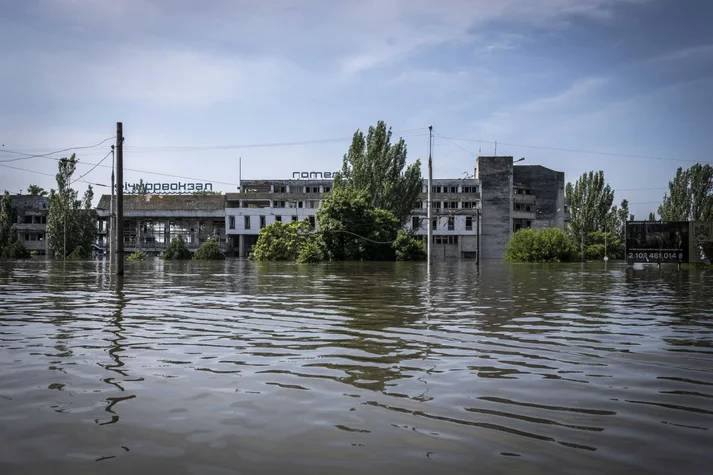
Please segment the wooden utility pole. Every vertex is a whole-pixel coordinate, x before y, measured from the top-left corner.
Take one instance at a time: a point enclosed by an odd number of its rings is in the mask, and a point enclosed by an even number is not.
[[[116,275],[123,275],[124,271],[124,240],[123,203],[123,126],[122,122],[117,122],[116,127],[116,169],[117,184],[116,229]]]
[[[114,235],[115,237],[115,145],[111,146],[112,159],[111,182],[110,209],[109,221],[107,226],[109,243],[109,261],[110,271],[114,269],[115,263],[115,252],[116,254]]]
[[[432,239],[432,204],[431,200],[432,182],[432,126],[429,126],[429,146],[428,169],[427,194],[427,266],[430,270]]]

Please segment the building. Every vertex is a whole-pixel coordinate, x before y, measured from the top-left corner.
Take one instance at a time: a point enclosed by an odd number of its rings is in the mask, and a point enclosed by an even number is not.
[[[47,248],[46,230],[47,222],[47,217],[49,205],[49,200],[46,196],[28,195],[21,195],[10,195],[11,207],[13,212],[14,222],[11,229],[14,233],[16,239],[27,249],[31,252],[35,252],[39,254],[47,254]]]
[[[225,250],[225,197],[221,194],[201,194],[172,195],[144,194],[124,195],[124,247],[126,252],[141,250],[147,253],[156,254],[163,252],[173,238],[182,237],[188,248],[194,250],[209,238],[217,239],[221,249]],[[105,249],[109,247],[108,237],[110,210],[110,195],[103,195],[97,205],[98,225],[98,237],[97,244]]]
[[[254,244],[261,229],[272,223],[302,220],[307,220],[316,228],[316,213],[325,195],[331,191],[332,179],[305,179],[279,180],[243,180],[241,193],[226,193],[225,225],[228,242],[227,249],[232,249],[236,255],[243,257],[248,256],[251,248]]]
[[[564,174],[538,165],[514,165],[512,156],[479,156],[474,178],[452,179],[433,179],[431,184],[433,257],[439,259],[459,258],[468,259],[478,257],[478,251],[483,258],[501,259],[512,233],[524,227],[565,227]],[[243,180],[242,192],[226,194],[225,224],[227,241],[226,248],[243,257],[247,256],[261,229],[274,222],[307,219],[316,228],[316,213],[327,192],[331,191],[332,179],[316,179],[310,174],[305,173],[292,180]],[[404,226],[418,236],[427,236],[427,181],[424,180],[419,201]]]
[[[430,225],[432,229],[432,250],[434,259],[501,259],[512,233],[524,227],[565,227],[564,174],[538,165],[515,165],[511,156],[481,156],[477,158],[474,177],[458,179],[433,179],[431,186],[432,220],[427,224],[427,180],[423,181],[419,201],[403,227],[425,240]],[[316,214],[327,194],[331,192],[333,184],[332,173],[308,172],[295,172],[292,179],[258,180],[243,180],[241,192],[224,194],[128,194],[124,196],[124,244],[127,252],[139,249],[151,253],[161,253],[174,237],[181,236],[192,250],[210,237],[215,237],[226,254],[247,257],[256,241],[261,229],[275,222],[307,220],[315,229],[318,225]],[[108,217],[110,213],[110,196],[104,195],[97,208],[99,219],[99,246],[107,247]]]

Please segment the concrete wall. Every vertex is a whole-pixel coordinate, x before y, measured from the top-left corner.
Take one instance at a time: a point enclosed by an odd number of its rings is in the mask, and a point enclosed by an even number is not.
[[[565,223],[564,194],[565,181],[564,172],[557,171],[538,165],[513,166],[513,177],[515,183],[522,184],[532,191],[535,196],[535,220],[533,227],[543,228],[548,227],[564,228]]]
[[[477,162],[477,174],[481,187],[481,255],[483,259],[502,259],[507,244],[512,234],[513,186],[513,158],[509,156],[479,156]]]

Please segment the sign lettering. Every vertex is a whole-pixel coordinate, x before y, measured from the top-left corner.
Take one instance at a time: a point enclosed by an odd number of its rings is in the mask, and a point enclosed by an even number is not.
[[[172,183],[157,182],[142,182],[134,183],[124,182],[124,193],[131,194],[189,194],[197,192],[213,192],[213,183],[171,182]]]

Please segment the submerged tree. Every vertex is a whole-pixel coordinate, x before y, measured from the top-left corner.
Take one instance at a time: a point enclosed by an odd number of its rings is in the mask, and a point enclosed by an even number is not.
[[[56,176],[57,191],[51,190],[49,198],[49,207],[47,219],[47,238],[49,253],[56,257],[64,257],[69,256],[85,258],[91,256],[91,247],[96,235],[96,214],[92,208],[93,190],[90,184],[81,202],[78,198],[78,192],[71,187],[71,178],[76,168],[77,160],[73,153],[69,158],[61,158],[58,164],[58,172]]]
[[[414,207],[421,190],[421,182],[420,160],[406,167],[407,147],[402,137],[392,145],[391,140],[392,133],[383,121],[378,121],[376,126],[370,126],[366,136],[359,130],[355,131],[349,151],[344,155],[342,170],[335,182],[335,187],[346,187],[365,192],[371,206],[391,211],[400,223],[404,222]]]

